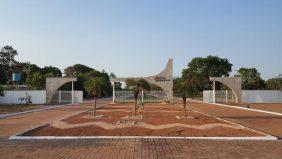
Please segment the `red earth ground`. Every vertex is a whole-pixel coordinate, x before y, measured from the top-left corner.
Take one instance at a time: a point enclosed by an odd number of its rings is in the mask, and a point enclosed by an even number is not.
[[[282,103],[221,103],[224,104],[233,106],[237,106],[247,108],[262,110],[266,111],[270,111],[280,113],[282,113]]]
[[[176,105],[151,103],[146,105],[139,115],[143,115],[142,119],[123,118],[132,114],[132,104],[112,104],[102,107],[97,110],[97,115],[104,115],[104,117],[97,119],[91,118],[92,112],[84,112],[70,117],[60,121],[54,122],[50,124],[25,133],[24,135],[39,136],[173,136],[190,137],[188,136],[205,137],[222,136],[227,137],[231,136],[233,137],[264,136],[264,134],[259,133],[250,129],[241,127],[200,113],[192,110],[188,111],[188,116],[194,118],[182,119],[177,119],[176,116],[183,116],[183,109]],[[133,125],[127,124],[121,126],[116,124],[118,121],[131,122],[136,122]]]

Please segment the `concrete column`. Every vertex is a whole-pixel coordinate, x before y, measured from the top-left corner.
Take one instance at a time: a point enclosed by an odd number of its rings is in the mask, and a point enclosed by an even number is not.
[[[141,94],[141,100],[143,104],[144,102],[144,93],[143,88]]]
[[[115,82],[113,82],[113,103],[115,103]]]
[[[216,96],[215,91],[215,81],[213,81],[213,103],[217,102],[215,101],[216,99],[214,98],[216,98],[215,94]]]
[[[225,93],[225,101],[227,104],[228,100],[228,90],[226,90]]]
[[[74,82],[72,80],[72,93],[71,91],[72,95],[72,104],[74,104]]]
[[[59,92],[59,98],[58,96],[59,100],[59,103],[61,103],[61,90],[59,90],[58,94]]]

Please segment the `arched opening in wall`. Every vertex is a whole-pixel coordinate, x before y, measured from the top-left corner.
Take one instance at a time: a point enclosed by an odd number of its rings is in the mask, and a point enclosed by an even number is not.
[[[214,82],[216,83],[215,98],[215,102],[218,103],[236,103],[236,97],[237,99],[235,92],[228,86],[223,83],[219,82]],[[212,99],[213,94],[213,91],[210,91],[211,95],[210,95]]]
[[[51,100],[51,103],[54,104],[68,104],[72,103],[72,84],[73,83],[69,82],[67,83],[66,83],[59,87],[54,94]]]
[[[164,102],[168,100],[168,96],[167,95],[163,89],[155,84],[151,83],[149,83],[151,89],[148,91],[145,90],[140,92],[138,96],[138,101],[146,103]],[[134,102],[134,93],[130,87],[126,86],[126,83],[124,87],[120,90],[118,90],[114,91],[115,101],[116,102],[126,103],[127,102]]]

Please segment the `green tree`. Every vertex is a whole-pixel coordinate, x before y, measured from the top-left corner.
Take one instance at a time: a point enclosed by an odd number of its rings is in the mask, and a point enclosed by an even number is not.
[[[64,69],[65,76],[68,77],[75,77],[75,75],[80,73],[83,74],[87,73],[93,70],[94,69],[87,66],[80,64],[75,64],[75,65],[67,67],[68,68]]]
[[[41,72],[44,74],[52,74],[53,77],[62,77],[62,74],[61,70],[55,67],[51,66],[45,66],[45,67],[41,69]]]
[[[105,84],[103,86],[101,94],[103,96],[108,96],[112,95],[112,87],[110,82],[110,78],[108,74],[109,73],[106,73],[103,69],[101,72],[94,69],[93,70],[87,73],[87,75],[93,78],[100,77],[102,77],[102,79]]]
[[[239,73],[235,76],[240,76],[242,79],[242,88],[246,90],[250,90],[265,89],[266,87],[265,81],[260,77],[260,73],[258,72],[256,68],[243,68],[245,67],[241,68],[237,71]]]
[[[198,85],[200,88],[198,93],[201,92],[206,89],[210,89],[211,87],[211,83],[208,78],[213,76],[216,77],[229,76],[230,71],[231,73],[232,67],[233,65],[230,63],[228,59],[224,58],[220,58],[217,56],[211,56],[211,55],[204,58],[202,57],[198,57],[194,58],[188,63],[188,67],[182,71],[182,78],[187,79],[190,73],[191,74],[192,73],[197,78],[195,81],[200,84]]]
[[[187,117],[187,112],[186,105],[188,96],[189,97],[191,98],[195,96],[199,91],[200,86],[199,88],[197,81],[197,77],[190,72],[191,73],[186,74],[185,78],[178,78],[174,79],[174,92],[176,96],[181,97],[183,102],[184,116]]]
[[[82,90],[84,91],[84,95],[85,97],[89,97],[92,96],[92,92],[90,95],[88,91],[86,91],[84,86],[86,81],[88,77],[94,78],[98,77],[102,77],[102,79],[105,84],[102,89],[101,94],[101,96],[108,96],[112,95],[112,88],[109,77],[108,73],[106,73],[103,69],[101,72],[99,71],[84,65],[79,64],[75,64],[75,65],[67,67],[67,68],[63,70],[66,72],[64,72],[67,77],[75,77],[77,78],[77,82],[75,82],[74,87],[75,89]],[[70,89],[71,85],[67,84],[62,87],[62,88],[66,89]]]
[[[2,69],[1,68],[2,72],[2,78],[1,82],[2,84],[6,84],[6,83],[8,79],[8,73],[10,66],[16,62],[15,57],[16,56],[18,55],[17,51],[11,46],[7,46],[9,45],[2,47],[0,50],[0,65]]]
[[[272,90],[282,90],[282,78],[273,78],[266,81],[266,88]]]
[[[42,73],[38,72],[34,72],[34,73],[28,75],[26,82],[27,86],[28,84],[29,89],[37,90],[44,89],[45,89],[45,85],[46,79],[44,75]]]
[[[115,90],[119,91],[117,90],[122,90],[122,83],[120,82],[114,82],[114,83]],[[116,78],[116,75],[114,73],[110,73],[109,77],[110,75],[110,78]]]
[[[150,90],[150,85],[146,80],[142,79],[127,79],[126,82],[127,87],[133,91],[134,97],[134,116],[136,116],[137,108],[138,94],[139,96],[140,91],[145,90]]]
[[[94,99],[93,116],[97,115],[96,114],[96,106],[98,97],[102,96],[101,95],[102,89],[104,86],[104,82],[102,78],[103,77],[98,77],[94,78],[88,77],[88,79],[85,84],[85,90],[89,91],[88,92],[93,94]]]

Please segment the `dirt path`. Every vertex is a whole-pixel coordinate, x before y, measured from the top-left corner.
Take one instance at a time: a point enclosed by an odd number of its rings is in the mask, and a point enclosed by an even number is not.
[[[216,116],[223,119],[243,125],[250,128],[264,132],[277,137],[281,139],[282,137],[282,116],[275,115],[259,112],[252,111],[233,108],[210,104],[199,102],[189,101],[188,103],[189,107],[190,107],[198,111],[209,114],[209,115]]]

